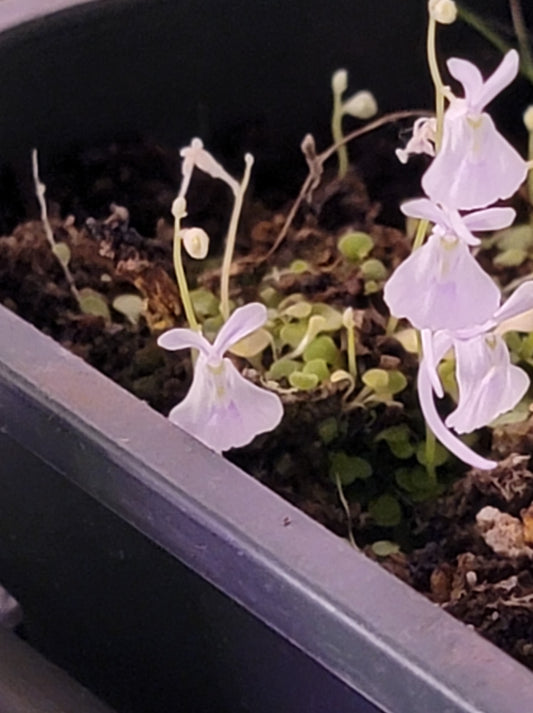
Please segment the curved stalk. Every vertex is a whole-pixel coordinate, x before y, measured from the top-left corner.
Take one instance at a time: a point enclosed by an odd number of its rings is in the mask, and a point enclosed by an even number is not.
[[[250,180],[251,170],[254,160],[252,154],[245,154],[245,171],[239,188],[236,193],[226,240],[221,273],[221,303],[220,310],[224,320],[228,319],[230,313],[229,306],[229,282],[231,265],[235,246],[238,223],[241,213],[244,196]]]

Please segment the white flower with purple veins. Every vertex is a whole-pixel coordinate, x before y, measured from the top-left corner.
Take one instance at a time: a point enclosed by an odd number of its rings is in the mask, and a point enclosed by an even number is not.
[[[516,151],[498,132],[491,118],[484,110],[487,104],[516,77],[519,65],[519,56],[515,50],[510,50],[505,56],[496,71],[484,82],[481,74],[475,65],[465,60],[452,58],[447,63],[450,74],[464,86],[464,98],[450,97],[450,103],[444,115],[442,144],[436,157],[422,178],[422,185],[425,192],[433,201],[460,209],[481,208],[512,195],[526,178],[528,165]]]
[[[482,323],[492,316],[500,303],[500,293],[495,283],[482,269],[470,252],[469,247],[479,244],[480,240],[473,235],[472,231],[496,230],[511,225],[516,213],[512,208],[489,208],[461,216],[458,211],[442,207],[425,198],[407,201],[400,208],[405,215],[434,222],[434,226],[427,243],[413,252],[395,271],[384,287],[384,298],[391,312],[395,317],[408,319],[416,329],[447,330],[457,330]]]
[[[169,415],[171,421],[217,452],[246,445],[258,434],[274,429],[280,423],[283,413],[283,406],[278,396],[257,386],[243,377],[229,359],[224,357],[224,353],[242,339],[265,324],[267,317],[267,311],[263,304],[251,303],[235,310],[220,330],[213,344],[200,334],[190,329],[180,328],[168,330],[158,338],[158,345],[169,350],[192,348],[197,349],[199,353],[195,364],[193,382],[185,399],[172,409]]]
[[[418,371],[418,391],[422,411],[429,426],[437,438],[452,452],[468,464],[481,469],[489,469],[495,466],[495,462],[481,457],[459,440],[449,429],[461,434],[470,432],[488,424],[501,414],[513,409],[527,391],[530,381],[526,373],[518,367],[511,364],[509,353],[501,334],[512,327],[514,318],[533,309],[533,280],[520,286],[504,305],[495,310],[494,315],[483,324],[459,332],[440,331],[434,334],[426,330],[422,333],[423,358]],[[454,349],[459,397],[456,409],[442,422],[435,406],[433,392],[440,398],[444,395],[437,371],[438,364],[450,349]]]

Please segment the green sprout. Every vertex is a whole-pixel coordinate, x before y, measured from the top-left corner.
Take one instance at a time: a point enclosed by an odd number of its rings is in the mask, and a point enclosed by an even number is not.
[[[36,149],[32,149],[32,171],[37,199],[40,207],[41,219],[47,240],[51,250],[60,265],[72,295],[76,301],[81,313],[103,317],[107,324],[111,322],[111,316],[106,298],[98,292],[90,288],[78,289],[69,266],[71,255],[69,246],[65,243],[56,241],[49,219],[46,201],[46,186],[41,181],[39,175],[38,153]]]
[[[377,113],[377,102],[371,93],[367,91],[358,92],[344,102],[342,97],[347,88],[348,80],[348,72],[344,69],[339,69],[332,76],[331,85],[333,96],[333,108],[331,122],[331,127],[333,142],[338,145],[337,151],[338,161],[338,175],[340,179],[346,175],[348,168],[348,157],[346,145],[343,141],[342,118],[346,113],[361,119],[369,119]]]

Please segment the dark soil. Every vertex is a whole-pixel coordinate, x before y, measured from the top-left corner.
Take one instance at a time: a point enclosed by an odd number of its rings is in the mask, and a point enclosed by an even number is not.
[[[533,669],[533,577],[531,568],[533,533],[533,475],[527,468],[533,440],[529,421],[478,435],[477,449],[494,452],[503,462],[493,473],[469,472],[452,460],[438,470],[439,488],[421,498],[400,488],[392,471],[400,465],[419,467],[414,457],[399,463],[376,437],[388,426],[406,424],[420,443],[425,435],[412,386],[417,361],[395,338],[386,335],[388,316],[379,290],[366,294],[361,265],[348,262],[337,250],[337,239],[349,230],[364,230],[375,240],[372,255],[390,271],[410,253],[398,211],[381,209],[382,202],[418,195],[419,166],[391,169],[394,146],[384,133],[375,140],[378,159],[364,166],[364,182],[354,170],[342,181],[328,176],[298,214],[284,242],[270,258],[264,259],[276,239],[291,202],[262,204],[257,196],[248,199],[241,224],[238,250],[233,269],[232,298],[236,303],[257,299],[258,288],[267,283],[283,296],[301,292],[309,302],[325,302],[341,310],[350,306],[356,309],[358,369],[360,374],[371,368],[400,369],[410,384],[393,402],[346,410],[343,388],[326,383],[312,391],[283,393],[286,414],[276,433],[261,435],[248,447],[226,454],[230,459],[343,538],[351,525],[356,541],[371,557]],[[166,352],[155,345],[158,333],[171,326],[184,324],[172,266],[172,229],[170,207],[179,183],[178,153],[140,142],[79,153],[40,171],[49,188],[47,196],[56,240],[67,243],[71,251],[70,267],[78,289],[93,288],[111,304],[117,295],[135,292],[147,299],[147,310],[137,325],[111,309],[111,320],[80,313],[38,219],[22,222],[0,239],[0,301],[163,414],[183,398],[190,384],[191,366],[187,356]],[[229,195],[218,183],[196,175],[189,203],[191,224],[204,226],[220,249],[229,208]],[[475,516],[487,505],[515,518],[523,536],[512,553],[489,545]],[[367,459],[373,466],[373,477],[351,483],[344,490],[350,509],[349,518],[330,473],[331,453],[340,451]],[[402,518],[390,526],[374,521],[370,505],[379,496],[392,493],[401,505]],[[218,259],[210,260],[202,274],[191,260],[186,267],[199,285],[218,293]],[[381,539],[398,543],[402,551],[379,558],[371,545]],[[239,361],[250,377],[258,379],[258,368],[268,367],[268,355],[262,366]],[[286,269],[296,259],[308,261],[309,270],[299,273]],[[335,422],[335,432],[326,440],[318,426]],[[112,202],[129,209],[129,221],[109,207]],[[341,332],[335,336],[340,349],[346,348]],[[12,205],[22,205],[15,193]],[[506,283],[517,275],[504,274]]]

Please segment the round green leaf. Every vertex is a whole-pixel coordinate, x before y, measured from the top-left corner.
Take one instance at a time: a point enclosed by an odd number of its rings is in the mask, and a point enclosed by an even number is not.
[[[300,369],[302,365],[299,361],[283,358],[273,362],[266,375],[268,379],[278,381],[283,378],[287,378],[294,372]]]
[[[319,382],[318,376],[315,374],[304,373],[301,371],[294,371],[288,376],[288,380],[291,386],[300,390],[307,391],[311,390],[317,387]]]
[[[368,478],[372,475],[372,466],[368,461],[356,456],[350,456],[342,451],[334,453],[331,457],[329,471],[330,478],[334,481],[338,478],[343,486],[348,486],[356,480],[364,480]]]
[[[376,556],[380,557],[386,557],[400,552],[400,546],[396,543],[389,540],[382,540],[374,542],[370,547]]]
[[[389,494],[384,494],[369,504],[368,510],[377,525],[385,527],[393,527],[399,524],[402,518],[402,509],[397,499],[393,496]]]
[[[306,362],[316,359],[323,359],[326,363],[331,365],[336,363],[339,355],[339,351],[332,338],[326,335],[320,335],[313,340],[305,349],[303,355],[303,360]]]
[[[382,281],[386,279],[388,275],[387,270],[383,263],[375,258],[372,258],[365,261],[361,266],[361,272],[365,280]]]
[[[351,232],[342,236],[338,242],[338,249],[347,259],[353,262],[358,262],[366,257],[372,249],[374,245],[371,236],[363,232]]]

